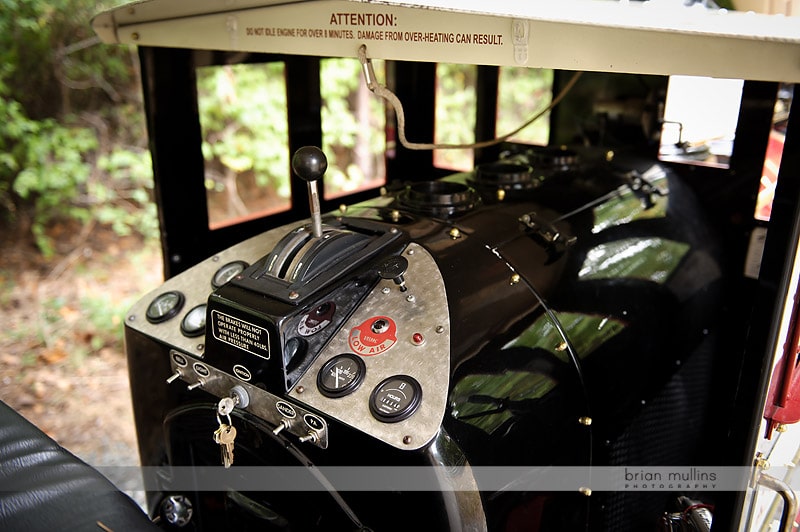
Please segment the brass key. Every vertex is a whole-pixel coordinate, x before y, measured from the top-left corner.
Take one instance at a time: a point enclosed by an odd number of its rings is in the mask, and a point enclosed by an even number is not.
[[[234,446],[234,442],[236,435],[236,428],[231,425],[229,425],[222,423],[214,434],[214,439],[220,446],[222,463],[225,468],[228,468],[232,465],[234,456],[233,452]]]

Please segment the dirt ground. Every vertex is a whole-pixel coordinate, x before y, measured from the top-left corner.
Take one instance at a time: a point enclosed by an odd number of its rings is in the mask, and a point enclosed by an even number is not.
[[[122,341],[122,322],[126,311],[140,295],[161,283],[162,274],[160,254],[156,243],[145,243],[134,237],[121,238],[101,227],[54,227],[52,233],[60,253],[46,261],[26,235],[14,230],[0,230],[0,398],[73,453],[95,466],[139,465],[125,357]]]

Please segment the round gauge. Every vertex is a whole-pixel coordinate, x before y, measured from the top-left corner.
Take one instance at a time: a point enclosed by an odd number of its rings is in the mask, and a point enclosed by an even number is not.
[[[217,289],[226,284],[232,279],[244,271],[249,265],[243,261],[233,261],[221,266],[214,274],[211,283],[213,288]]]
[[[370,410],[373,416],[380,421],[388,423],[398,422],[411,416],[416,410],[421,402],[422,392],[420,384],[412,377],[405,375],[396,375],[383,380],[373,391],[370,397],[369,404]]]
[[[330,301],[319,305],[303,317],[297,327],[298,333],[302,336],[310,336],[318,332],[328,326],[331,322],[334,314],[336,310],[336,306],[334,302]]]
[[[185,300],[184,295],[178,291],[169,291],[158,295],[151,302],[148,306],[146,312],[146,318],[150,323],[157,324],[168,320],[175,316],[182,308]]]
[[[357,389],[363,380],[366,370],[364,361],[357,355],[350,353],[344,353],[336,356],[329,360],[321,369],[317,377],[317,384],[319,389],[322,394],[328,397],[335,398],[341,397],[351,393]]]
[[[196,337],[204,334],[206,322],[206,304],[202,304],[194,307],[187,312],[182,321],[180,327],[183,335],[189,337]]]

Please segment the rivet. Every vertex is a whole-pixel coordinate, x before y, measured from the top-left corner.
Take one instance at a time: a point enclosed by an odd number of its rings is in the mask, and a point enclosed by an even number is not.
[[[304,393],[305,389],[304,390],[304,386],[301,385],[296,388],[297,393],[300,394]]]
[[[439,326],[436,327],[435,332],[439,334],[443,333],[445,329],[444,326],[439,325]]]
[[[454,227],[450,229],[448,233],[451,238],[455,240],[461,237],[461,233],[459,229],[455,227]]]
[[[212,256],[212,261],[214,262],[218,262],[219,260],[219,256],[214,256],[213,258]]]
[[[583,495],[588,497],[592,495],[592,491],[590,488],[586,487],[580,487],[578,491]]]
[[[566,350],[567,348],[567,343],[565,342],[560,342],[555,348],[557,352],[562,352]]]
[[[298,298],[300,294],[295,291],[293,291],[289,293],[289,299],[293,300]]]
[[[140,37],[139,33],[137,32],[135,32],[131,34],[131,39],[135,41],[138,41]]]
[[[134,15],[135,13],[135,8],[131,7],[128,10],[128,14],[130,15]]]
[[[390,292],[390,288],[388,287],[383,287],[381,291],[384,294],[389,294]]]
[[[339,207],[339,211],[343,214],[344,214],[347,212],[348,206],[345,204],[341,204]]]
[[[201,343],[196,345],[196,349],[199,351],[204,351],[204,347],[205,347],[203,343]]]
[[[414,249],[410,249],[407,251],[407,255],[411,256],[414,255],[415,251]]]
[[[511,276],[510,280],[510,284],[513,285],[517,284],[519,283],[521,278],[520,278],[519,274],[515,273]]]
[[[413,440],[412,436],[408,435],[405,435],[403,438],[403,443],[407,445],[411,443]]]
[[[135,315],[131,315],[128,317],[128,321],[130,322],[134,322],[136,320],[136,316]]]
[[[409,302],[414,302],[415,300],[415,296],[410,294],[406,296],[406,301]]]
[[[579,423],[585,426],[590,426],[592,423],[592,418],[588,416],[581,416],[578,420]]]

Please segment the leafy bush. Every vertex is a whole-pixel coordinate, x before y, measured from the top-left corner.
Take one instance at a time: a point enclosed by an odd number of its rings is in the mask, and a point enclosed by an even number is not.
[[[152,170],[141,163],[144,146],[116,147],[120,142],[145,138],[139,130],[143,122],[139,105],[128,103],[125,93],[140,96],[131,52],[123,47],[99,46],[89,25],[92,16],[100,8],[94,0],[0,0],[0,120],[0,209],[6,222],[14,220],[21,211],[30,216],[32,233],[45,256],[54,253],[54,247],[46,233],[47,226],[58,219],[71,219],[84,223],[93,218],[110,225],[122,235],[141,228],[143,233],[155,233],[143,220],[153,214],[148,211],[142,216],[142,207],[150,203],[148,188],[152,189]]]

